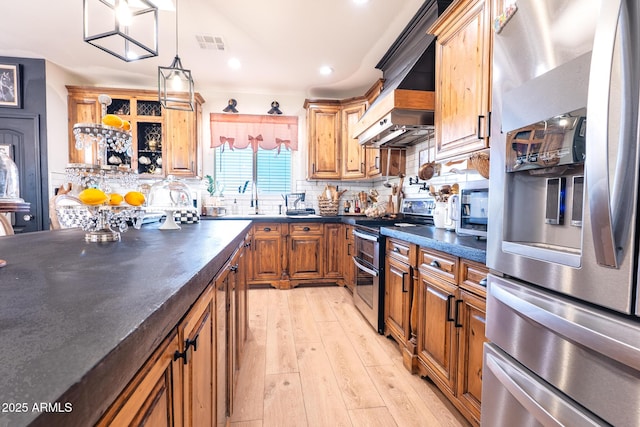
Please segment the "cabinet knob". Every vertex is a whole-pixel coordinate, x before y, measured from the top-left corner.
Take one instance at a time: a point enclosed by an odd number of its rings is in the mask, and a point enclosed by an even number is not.
[[[197,351],[197,343],[199,336],[199,334],[198,334],[191,340],[189,339],[185,340],[185,352],[190,348],[188,347],[193,347],[193,352]]]
[[[26,221],[30,221],[34,219],[35,217],[34,215],[30,214],[24,214],[23,216],[23,220]]]
[[[271,228],[269,227],[264,227],[263,230],[265,232],[270,232],[271,230]]]
[[[394,247],[393,251],[397,253],[401,253],[401,251],[398,247]]]
[[[230,266],[230,271],[234,272],[234,273],[238,271],[238,264],[233,264],[235,265]]]
[[[304,226],[303,231],[307,232],[310,231],[310,228],[308,227],[305,227]]]
[[[188,349],[186,347],[185,350],[186,351],[180,352],[176,350],[174,353],[173,360],[176,361],[181,358],[183,359],[183,363],[185,366],[188,362],[187,353],[188,353]]]
[[[437,260],[433,260],[429,265],[432,267],[440,269],[441,268],[440,264]]]

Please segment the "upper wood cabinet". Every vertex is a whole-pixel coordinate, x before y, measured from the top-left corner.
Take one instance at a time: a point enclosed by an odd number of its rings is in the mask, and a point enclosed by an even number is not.
[[[95,145],[85,150],[76,149],[73,128],[76,123],[101,123],[102,113],[98,97],[101,93],[112,97],[112,104],[107,107],[107,113],[114,114],[131,123],[132,141],[131,158],[123,153],[107,151],[107,165],[129,164],[131,168],[141,174],[152,174],[161,176],[171,174],[185,177],[197,175],[198,159],[198,146],[201,142],[202,114],[201,105],[204,101],[198,93],[195,98],[196,107],[194,111],[167,110],[161,107],[156,91],[142,90],[67,86],[68,96],[69,162],[96,164],[98,155]]]
[[[341,179],[341,168],[340,163],[341,155],[340,132],[341,107],[338,102],[324,101],[318,101],[316,102],[305,102],[305,107],[307,111],[308,136],[309,152],[308,177],[312,179]]]
[[[489,147],[491,75],[491,30],[491,0],[455,0],[438,19],[428,31],[436,36],[436,102],[435,117],[436,139],[436,159],[442,159],[457,156]]]
[[[354,126],[365,112],[366,106],[366,101],[362,99],[343,105],[341,111],[341,136],[340,140],[341,144],[342,159],[341,166],[342,166],[341,175],[342,179],[361,179],[367,177],[366,162],[366,151],[352,135]]]

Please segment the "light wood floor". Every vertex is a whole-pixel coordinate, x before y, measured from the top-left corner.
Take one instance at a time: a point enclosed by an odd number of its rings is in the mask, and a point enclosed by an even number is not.
[[[468,424],[432,383],[408,372],[403,366],[400,352],[393,341],[376,333],[353,305],[351,294],[345,288],[335,287],[298,288],[290,290],[256,289],[249,290],[249,336],[239,376],[231,425],[235,427],[338,426],[388,427],[393,426],[468,426]]]

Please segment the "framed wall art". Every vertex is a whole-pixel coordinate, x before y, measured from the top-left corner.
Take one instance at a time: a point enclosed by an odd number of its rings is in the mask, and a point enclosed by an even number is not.
[[[0,107],[21,108],[21,105],[20,68],[19,64],[0,64]]]

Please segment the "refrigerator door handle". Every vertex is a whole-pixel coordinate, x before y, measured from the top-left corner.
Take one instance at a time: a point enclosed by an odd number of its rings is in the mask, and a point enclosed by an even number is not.
[[[504,388],[543,426],[565,426],[569,419],[573,425],[590,426],[597,426],[601,425],[589,417],[562,404],[553,392],[542,387],[505,361],[489,352],[485,352],[485,361],[486,369],[491,372]],[[555,413],[561,416],[561,420],[558,419],[538,402],[551,402]]]
[[[623,220],[615,221],[612,211],[619,215],[620,210],[614,207],[623,195],[610,192],[609,159],[609,136],[611,84],[613,75],[614,51],[618,25],[622,25],[620,34],[624,36],[628,23],[618,21],[628,19],[628,14],[622,10],[624,0],[613,0],[602,5],[596,30],[590,70],[587,109],[588,120],[586,146],[585,172],[594,249],[597,263],[607,267],[618,268],[620,263],[619,259],[623,249],[621,241],[625,233],[616,231],[616,227],[624,227]],[[622,108],[620,144],[614,179],[616,189],[619,193],[623,187],[624,172],[628,169],[627,161],[635,161],[635,135],[630,122],[634,118],[624,117],[624,112],[635,111],[634,105],[626,105]],[[626,51],[621,54],[622,67],[629,66],[631,43],[627,41],[619,44]],[[625,96],[622,101],[628,104],[634,103],[635,98]],[[630,71],[624,68],[623,73]]]
[[[489,275],[490,296],[518,313],[522,318],[536,323],[560,336],[564,337],[568,340],[636,370],[640,370],[640,351],[636,343],[640,342],[640,330],[634,330],[616,319],[610,319],[596,312],[577,305],[561,302],[541,293],[523,289],[502,279]]]

